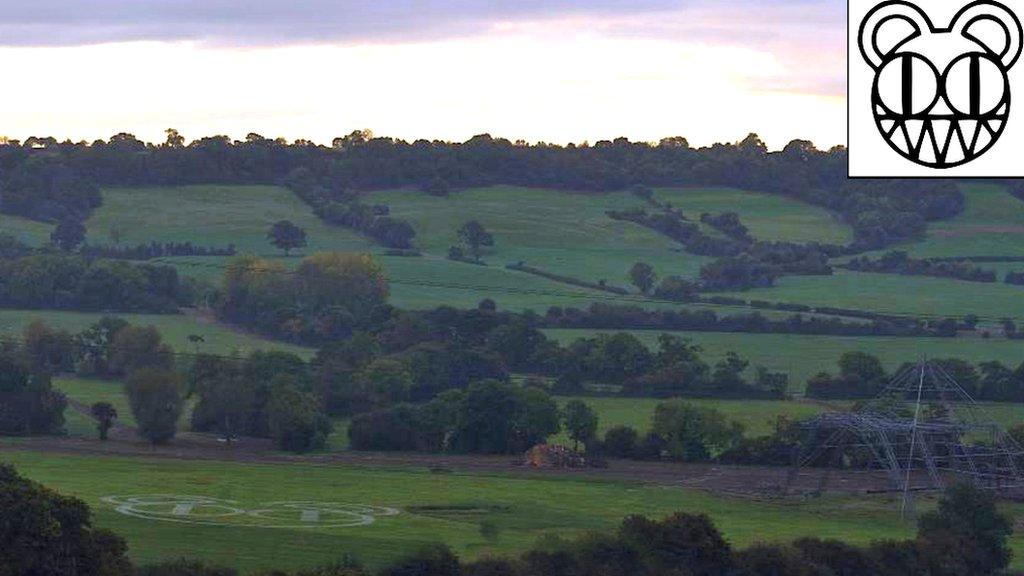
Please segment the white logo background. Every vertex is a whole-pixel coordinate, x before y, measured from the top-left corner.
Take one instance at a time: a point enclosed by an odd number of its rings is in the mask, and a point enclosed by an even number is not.
[[[879,130],[872,106],[872,92],[876,78],[876,70],[862,56],[859,40],[861,25],[872,10],[884,2],[877,0],[849,0],[848,49],[849,66],[848,89],[849,124],[849,176],[858,177],[1024,177],[1024,57],[1008,70],[1010,97],[1009,116],[998,139],[987,151],[970,161],[955,167],[939,168],[921,165],[906,158],[893,149]],[[907,2],[921,8],[935,29],[946,29],[952,25],[954,16],[970,4],[970,0],[915,0]],[[953,32],[931,38],[919,38],[919,42],[933,41],[929,49],[938,51],[938,59],[945,57],[948,61],[935,62],[941,75],[946,65],[973,44]],[[998,53],[1006,43],[1005,35],[995,20],[988,19],[973,26],[970,32]],[[892,20],[879,30],[878,45],[883,51],[904,39],[912,29],[909,23]],[[1020,20],[1024,7],[1024,0],[999,0],[1001,4],[1013,12]],[[951,93],[962,87],[956,81],[951,80]],[[924,37],[931,33],[926,29]]]

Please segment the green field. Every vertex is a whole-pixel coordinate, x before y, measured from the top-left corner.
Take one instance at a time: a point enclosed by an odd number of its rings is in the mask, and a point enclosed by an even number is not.
[[[118,413],[117,423],[127,426],[134,427],[136,423],[123,390],[123,384],[120,382],[70,377],[58,377],[53,380],[54,387],[62,392],[70,399],[90,406],[97,402],[106,402],[111,404]],[[66,419],[73,409],[69,407],[65,413]],[[90,429],[86,435],[93,436],[94,430]],[[69,434],[76,435],[75,431],[69,430]]]
[[[192,334],[204,336],[205,342],[200,344],[198,350],[202,352],[219,354],[246,353],[259,350],[280,350],[289,351],[308,358],[315,352],[311,349],[275,341],[236,331],[219,324],[187,315],[109,314],[122,318],[134,325],[155,326],[161,333],[165,342],[177,351],[186,352],[196,352],[196,346],[189,343],[187,337]],[[63,329],[73,333],[82,331],[100,319],[105,314],[60,311],[32,310],[0,310],[0,336],[20,336],[25,326],[38,318],[51,327]]]
[[[683,253],[676,243],[657,233],[631,223],[612,220],[605,211],[648,207],[641,199],[627,193],[587,194],[499,186],[461,191],[446,197],[437,197],[410,190],[375,193],[370,198],[390,206],[392,215],[410,221],[417,232],[416,243],[432,254],[445,255],[450,246],[458,243],[457,231],[466,221],[477,220],[495,236],[495,246],[484,253],[484,261],[499,266],[518,261],[550,271],[595,282],[603,278],[612,285],[629,286],[628,270],[637,261],[649,262],[662,275],[694,275],[708,259]]]
[[[16,216],[5,214],[0,214],[0,232],[12,235],[23,243],[34,246],[39,246],[48,242],[53,225],[39,222]]]
[[[637,513],[658,517],[678,510],[709,513],[732,544],[741,546],[760,541],[784,541],[806,535],[864,543],[875,539],[910,537],[913,527],[900,522],[893,502],[884,497],[838,498],[777,503],[713,496],[699,491],[629,483],[565,478],[476,475],[460,473],[434,474],[422,469],[372,469],[300,464],[276,465],[46,455],[6,450],[0,457],[15,464],[25,475],[63,492],[81,497],[94,508],[97,525],[114,529],[127,538],[132,555],[141,562],[188,555],[251,570],[273,567],[298,567],[337,561],[348,552],[375,566],[428,542],[444,541],[466,558],[523,550],[545,535],[572,536],[590,530],[610,530],[626,515]],[[108,496],[137,496],[156,494],[185,495],[234,500],[236,506],[249,509],[273,502],[302,500],[384,506],[398,509],[398,515],[378,517],[371,525],[343,527],[263,528],[250,526],[255,520],[247,518],[227,526],[185,524],[123,515],[101,499]],[[498,541],[489,542],[480,536],[480,523],[486,520],[499,528]],[[1009,506],[1010,513],[1021,514],[1020,505]],[[1024,539],[1017,537],[1013,547],[1020,549]]]
[[[104,203],[87,222],[89,242],[109,245],[111,228],[121,230],[122,244],[130,245],[149,241],[182,242],[221,246],[235,244],[239,251],[271,258],[284,258],[266,239],[266,230],[275,220],[288,219],[307,230],[309,245],[302,253],[324,250],[375,252],[392,280],[392,303],[403,308],[422,309],[442,305],[473,306],[484,298],[491,298],[504,308],[545,310],[549,306],[586,306],[593,296],[608,298],[605,293],[567,285],[503,268],[508,261],[523,259],[523,254],[506,254],[491,259],[492,266],[479,266],[446,260],[443,256],[454,239],[435,238],[439,252],[420,258],[383,256],[384,249],[350,230],[321,222],[306,205],[285,188],[265,186],[192,186],[176,188],[104,189]],[[622,259],[607,269],[608,273],[581,275],[593,281],[606,276],[610,282],[624,284],[626,271],[643,253],[654,252],[665,263],[677,263],[694,271],[702,260],[670,249],[671,242],[639,227],[614,222],[603,215],[604,206],[593,205],[588,209],[595,222],[588,230],[603,233],[605,223],[595,221],[598,215],[629,244]],[[528,191],[536,202],[549,199],[556,208],[564,208],[571,222],[554,217],[555,211],[548,212],[550,222],[538,224],[550,234],[574,229],[572,209],[583,209],[593,197],[545,191]],[[549,255],[560,254],[559,259],[578,249],[583,250],[571,259],[576,270],[608,264],[602,250],[586,248],[585,234],[576,236],[577,244],[567,248],[549,236]],[[226,259],[215,257],[184,257],[167,259],[179,265],[180,273],[219,283]],[[440,199],[413,192],[395,192],[411,201],[438,202],[449,213],[451,237],[462,222],[456,215],[465,208],[456,197]],[[537,207],[519,219],[510,218],[494,229],[502,246],[501,235],[532,217],[541,218]],[[528,263],[543,266],[550,264],[553,272],[568,273],[554,260],[538,261],[531,258]],[[609,208],[639,202],[634,197],[619,194]],[[418,244],[434,249],[429,231],[417,239]],[[394,213],[400,216],[403,206],[395,197]],[[500,194],[500,189],[488,189],[484,195]],[[291,258],[285,263],[293,265],[299,259]],[[606,242],[603,247],[610,248],[614,242]],[[509,237],[503,241],[511,249]]]
[[[785,416],[797,419],[803,419],[819,413],[826,409],[823,405],[800,400],[782,401],[695,399],[686,399],[686,402],[702,407],[720,411],[731,421],[737,422],[743,425],[747,436],[753,437],[768,435],[774,431],[772,425],[776,417]],[[577,397],[588,405],[597,413],[599,420],[598,432],[602,435],[609,429],[615,426],[629,426],[641,433],[650,430],[655,407],[664,400],[649,398]],[[569,438],[563,433],[552,441],[567,443]],[[574,398],[568,397],[558,397],[559,404],[563,404]]]
[[[724,357],[727,352],[734,351],[750,361],[753,366],[760,365],[790,374],[791,391],[801,392],[808,377],[822,371],[837,372],[836,362],[844,352],[859,350],[878,356],[889,371],[894,370],[904,362],[913,362],[924,356],[935,358],[957,357],[974,362],[997,360],[1014,367],[1024,361],[1024,345],[1019,341],[996,338],[985,340],[978,338],[954,338],[856,337],[694,332],[672,332],[678,335],[688,338],[702,347],[708,360],[713,362]],[[611,333],[616,331],[553,329],[544,331],[550,338],[566,343],[581,337],[589,337],[601,332]],[[660,331],[630,331],[655,351]]]
[[[88,241],[93,244],[112,244],[110,229],[115,228],[121,231],[121,243],[127,245],[152,242],[190,242],[210,246],[223,246],[234,244],[240,252],[275,256],[279,253],[266,239],[267,229],[277,220],[288,219],[308,231],[309,251],[326,250],[366,251],[372,246],[367,240],[347,229],[328,225],[316,217],[298,197],[283,188],[264,186],[227,186],[210,185],[167,188],[116,188],[103,190],[103,203],[87,221]]]
[[[925,241],[900,247],[916,257],[969,256],[1000,255],[1024,256],[1024,201],[1013,197],[1001,186],[986,184],[966,184],[961,187],[966,199],[965,211],[954,219],[930,223]]]
[[[655,190],[656,198],[681,210],[688,218],[697,221],[702,213],[736,212],[753,237],[759,240],[765,240],[843,244],[852,240],[852,230],[832,216],[827,210],[777,195],[726,188],[669,188]]]
[[[833,276],[788,276],[780,278],[774,287],[733,293],[727,295],[741,298],[805,304],[813,306],[831,306],[899,314],[963,316],[969,314],[998,319],[1004,316],[1021,317],[1024,312],[1024,287],[1005,284],[1001,282],[991,283],[966,282],[954,279],[845,271],[837,269]]]

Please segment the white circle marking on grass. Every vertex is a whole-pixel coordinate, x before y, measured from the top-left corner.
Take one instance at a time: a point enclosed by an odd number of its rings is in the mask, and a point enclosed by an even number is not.
[[[363,526],[371,524],[379,517],[399,515],[399,510],[395,508],[359,504],[313,501],[274,501],[249,509],[239,506],[237,501],[199,496],[160,494],[121,496],[114,495],[103,497],[102,501],[113,506],[118,513],[142,519],[190,524],[269,528],[325,528]]]

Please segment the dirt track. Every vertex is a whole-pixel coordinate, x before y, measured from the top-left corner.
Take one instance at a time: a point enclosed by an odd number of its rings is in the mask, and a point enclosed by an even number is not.
[[[228,444],[212,435],[187,432],[180,434],[167,446],[154,446],[139,440],[131,429],[119,428],[111,431],[110,440],[103,442],[93,438],[69,437],[33,437],[0,444],[0,451],[11,450],[70,454],[287,464],[292,463],[326,466],[427,469],[438,473],[455,472],[535,477],[577,477],[582,479],[626,481],[699,489],[715,493],[757,498],[795,497],[821,490],[838,493],[862,493],[869,490],[884,490],[887,486],[884,476],[874,472],[864,472],[807,470],[792,478],[790,468],[611,460],[605,468],[569,469],[538,469],[520,465],[513,456],[494,456],[403,453],[339,452],[299,455],[277,452],[269,440],[245,438]]]

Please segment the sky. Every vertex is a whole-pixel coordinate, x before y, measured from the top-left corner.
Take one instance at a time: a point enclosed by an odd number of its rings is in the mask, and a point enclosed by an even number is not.
[[[845,142],[845,2],[835,0],[0,0],[0,63],[5,68],[0,135],[21,139],[34,135],[90,141],[126,131],[148,141],[163,141],[165,128],[177,128],[188,140],[221,133],[239,139],[250,133],[325,143],[357,129],[411,141],[419,138],[462,141],[481,133],[529,142],[582,143],[624,136],[639,142],[681,135],[697,146],[736,141],[755,131],[774,149],[794,139],[810,139],[822,148]]]

